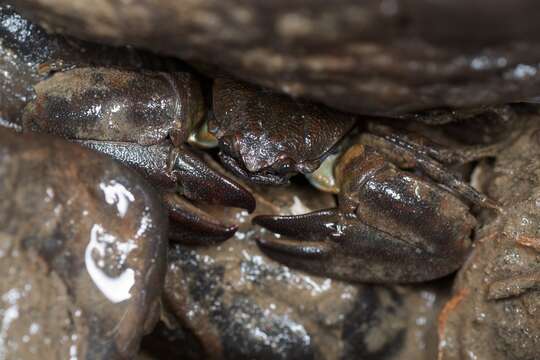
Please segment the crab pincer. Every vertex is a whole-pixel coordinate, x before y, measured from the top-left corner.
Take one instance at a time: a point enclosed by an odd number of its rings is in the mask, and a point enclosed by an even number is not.
[[[435,159],[419,154],[421,161],[412,162],[413,149],[409,153],[402,151],[392,157],[389,148],[398,149],[390,140],[371,135],[361,137],[361,142],[351,147],[341,156],[334,171],[339,192],[337,207],[301,215],[286,216],[264,215],[255,217],[253,222],[288,238],[282,237],[259,239],[259,246],[272,257],[288,265],[320,275],[352,281],[386,283],[427,281],[444,276],[458,269],[462,264],[470,248],[472,231],[477,222],[471,214],[467,202],[490,208],[498,208],[498,204],[454,176],[442,173],[443,166]],[[405,170],[419,162],[421,174]],[[389,147],[380,149],[381,144]]]

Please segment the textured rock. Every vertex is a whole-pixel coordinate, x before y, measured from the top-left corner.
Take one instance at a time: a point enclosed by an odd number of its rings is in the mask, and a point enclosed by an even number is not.
[[[536,19],[540,4],[537,0],[505,0],[494,3],[489,0],[445,0],[441,1],[411,0],[328,1],[316,0],[278,0],[274,1],[228,0],[158,0],[102,0],[91,2],[79,2],[68,0],[2,0],[10,3],[51,30],[111,44],[129,44],[194,61],[216,65],[241,78],[272,87],[293,95],[313,98],[340,109],[365,114],[397,114],[440,107],[471,107],[526,99],[540,94],[540,25]]]
[[[439,323],[439,360],[477,359],[512,360],[537,360],[540,353],[540,234],[538,226],[540,219],[538,209],[540,205],[540,168],[538,160],[540,153],[540,133],[537,116],[523,116],[515,125],[515,129],[524,131],[497,158],[493,171],[489,169],[477,172],[478,183],[485,183],[489,195],[501,202],[505,211],[490,222],[478,233],[475,249],[468,261],[460,271],[454,286],[454,295],[441,312]]]
[[[167,217],[157,195],[144,180],[131,170],[106,157],[62,140],[43,135],[19,135],[9,130],[0,128],[0,272],[0,359],[130,359],[137,351],[141,337],[152,329],[159,316],[159,301],[165,273]]]

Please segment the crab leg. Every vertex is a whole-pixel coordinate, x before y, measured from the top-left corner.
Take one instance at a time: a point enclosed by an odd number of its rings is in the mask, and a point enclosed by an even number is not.
[[[469,201],[479,206],[491,208],[499,210],[501,209],[498,203],[478,191],[468,184],[464,182],[455,175],[442,166],[440,162],[429,156],[428,147],[410,142],[396,135],[389,135],[382,137],[369,134],[363,134],[363,141],[367,144],[372,146],[376,145],[377,151],[383,152],[385,156],[393,161],[399,166],[405,168],[416,168],[420,170],[428,176]],[[389,147],[394,149],[385,151]],[[445,160],[451,159],[448,155]],[[394,151],[396,147],[399,151]]]
[[[430,157],[444,164],[463,164],[484,158],[494,156],[503,149],[506,144],[505,142],[498,143],[490,145],[468,146],[457,149],[449,149],[429,141],[425,138],[410,136],[406,134],[402,133],[397,134],[390,128],[386,126],[377,124],[371,124],[369,128],[372,133],[378,135],[398,147],[407,149],[417,154],[422,154]]]

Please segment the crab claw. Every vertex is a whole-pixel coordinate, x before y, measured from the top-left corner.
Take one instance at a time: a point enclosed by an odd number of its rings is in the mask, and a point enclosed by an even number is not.
[[[436,244],[429,244],[418,242],[380,230],[363,222],[354,213],[345,213],[337,209],[328,209],[297,216],[276,216],[266,215],[254,217],[253,222],[271,231],[289,237],[285,239],[280,237],[265,237],[257,240],[258,244],[266,254],[285,265],[319,275],[343,280],[380,283],[413,282],[425,281],[446,275],[456,270],[461,263],[465,253],[466,247],[455,249],[449,243],[449,239],[443,236],[436,240]]]
[[[213,165],[213,161],[208,157],[204,159],[192,150],[184,147],[176,148],[175,159],[173,165],[173,171],[181,187],[181,193],[189,199],[209,204],[241,208],[245,209],[250,213],[254,211],[256,204],[255,199],[251,193],[241,185],[220,172],[217,165]]]
[[[237,225],[226,226],[217,221],[205,212],[174,193],[166,193],[163,200],[169,209],[169,215],[171,219],[169,234],[170,239],[183,244],[199,245],[204,246],[220,243],[234,235],[238,228]]]

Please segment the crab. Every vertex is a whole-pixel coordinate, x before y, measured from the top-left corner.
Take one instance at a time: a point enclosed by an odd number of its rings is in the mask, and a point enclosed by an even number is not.
[[[249,191],[239,183],[227,176],[212,159],[186,143],[188,139],[203,117],[204,113],[203,98],[200,83],[192,73],[186,72],[167,73],[163,72],[93,67],[60,70],[34,86],[36,97],[25,106],[22,118],[22,130],[56,134],[90,148],[107,154],[139,170],[159,189],[170,215],[170,238],[187,244],[206,245],[221,242],[233,235],[237,229],[236,225],[225,225],[198,208],[191,201],[242,208],[251,212],[255,207],[255,200]]]
[[[419,136],[395,133],[386,126],[370,126],[370,132],[361,134],[352,145],[339,157],[335,166],[335,190],[338,194],[338,207],[300,215],[281,216],[275,215],[260,215],[253,218],[254,223],[278,234],[274,239],[258,239],[259,246],[270,256],[290,266],[323,276],[356,282],[401,283],[429,281],[450,274],[461,266],[470,249],[472,232],[476,224],[476,218],[471,214],[469,203],[501,211],[498,204],[463,181],[444,166],[451,164],[462,164],[488,156],[498,147],[468,147],[458,150],[450,150],[436,145]]]
[[[109,68],[79,68],[58,72],[35,86],[36,98],[25,107],[22,124],[24,130],[55,133],[112,156],[144,172],[161,191],[172,220],[171,238],[185,243],[212,244],[228,239],[237,229],[235,225],[227,227],[181,197],[179,193],[192,200],[253,210],[256,202],[250,192],[237,182],[227,177],[210,158],[199,153],[186,142],[195,143],[203,137],[199,129],[203,118],[210,118],[206,125],[208,132],[216,138],[224,165],[236,174],[252,182],[266,184],[285,184],[297,173],[314,173],[326,159],[336,159],[335,151],[345,143],[344,139],[356,125],[357,117],[326,109],[318,105],[287,98],[269,91],[226,78],[217,78],[213,85],[213,107],[205,110],[200,85],[190,72],[169,73],[121,70]],[[421,138],[397,134],[385,127],[371,126],[371,133],[362,133],[357,142],[341,155],[335,168],[335,191],[339,193],[338,208],[297,216],[259,215],[252,222],[279,234],[299,239],[260,240],[259,245],[271,256],[289,265],[329,277],[362,282],[420,282],[444,276],[456,270],[462,263],[470,247],[470,235],[476,223],[466,202],[497,209],[498,205],[445,169],[444,164],[469,162],[490,154],[480,148],[452,151],[427,142]]]

